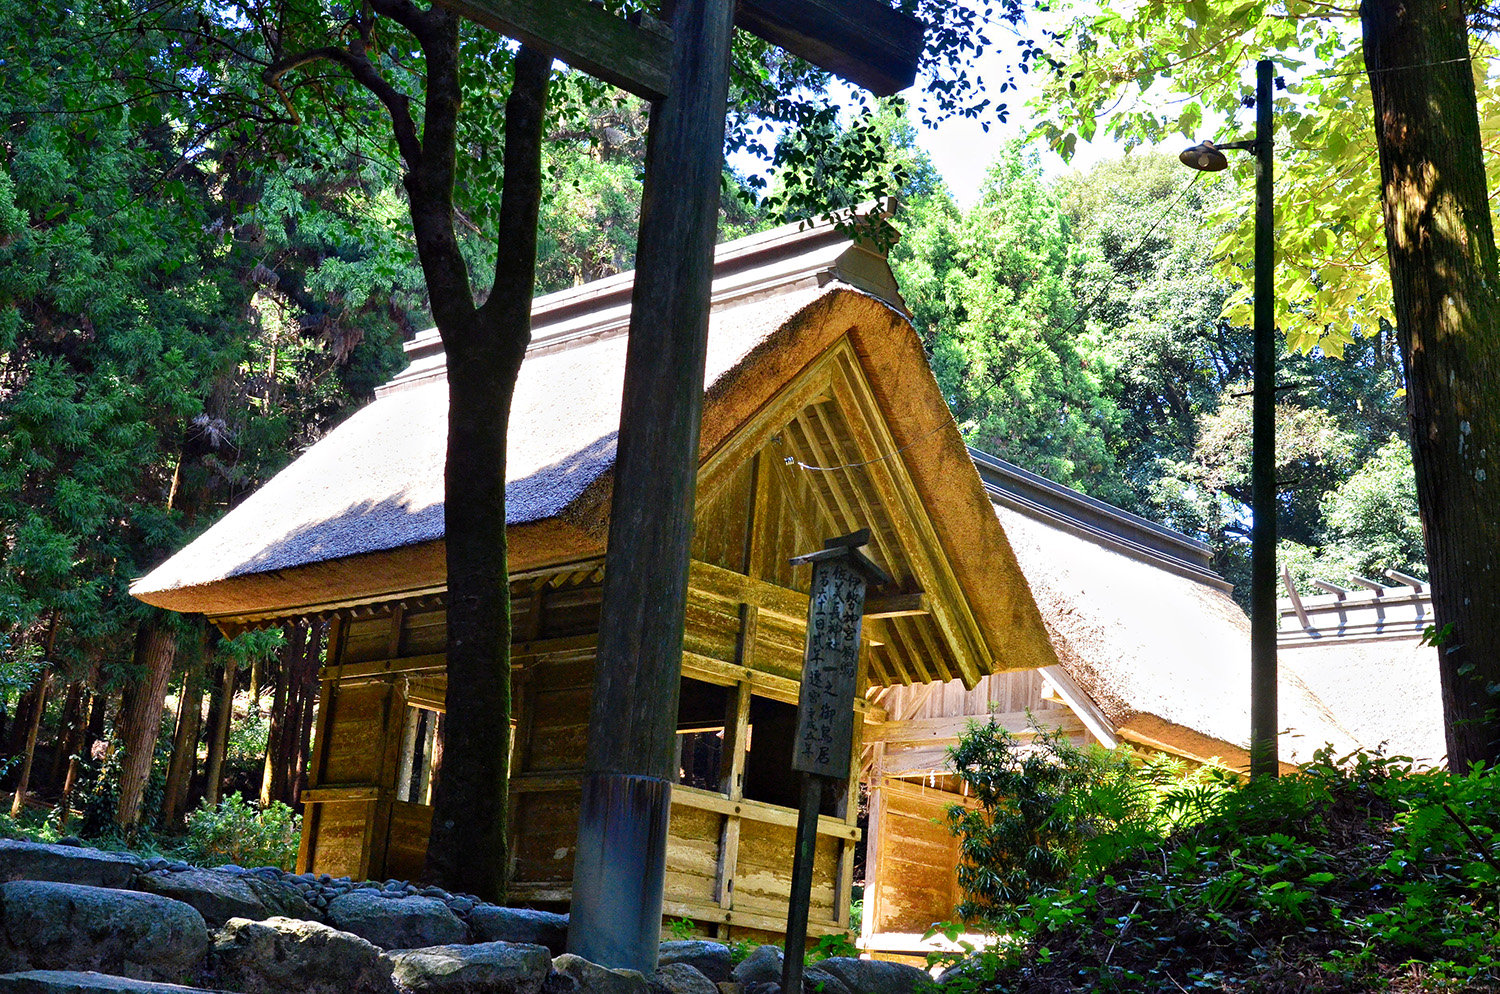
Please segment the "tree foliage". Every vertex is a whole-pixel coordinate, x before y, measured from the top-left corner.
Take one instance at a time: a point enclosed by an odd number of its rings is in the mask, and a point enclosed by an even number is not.
[[[1197,182],[1168,158],[1139,154],[1051,180],[1014,147],[1003,153],[976,207],[962,212],[940,186],[913,198],[901,216],[903,235],[891,258],[938,377],[969,443],[1052,479],[1210,541],[1219,569],[1242,589],[1248,576],[1250,332],[1225,317],[1225,306],[1239,288],[1213,267],[1213,247],[1223,230],[1206,220],[1229,195],[1224,187]],[[1285,559],[1300,583],[1318,577],[1346,583],[1355,567],[1373,576],[1390,567],[1422,574],[1420,542],[1376,540],[1388,524],[1415,516],[1405,444],[1382,448],[1403,430],[1400,359],[1388,326],[1351,333],[1340,358],[1286,351],[1281,360],[1287,385],[1278,402],[1280,497]],[[1378,457],[1393,504],[1384,509],[1373,499],[1334,505],[1327,496],[1346,486]]]
[[[1359,5],[1311,0],[1193,0],[1185,5],[1156,2],[1102,6],[1069,1],[1049,8],[1060,26],[1043,46],[1055,70],[1044,74],[1037,132],[1065,156],[1096,136],[1131,147],[1240,139],[1253,131],[1253,62],[1270,52],[1282,71],[1276,105],[1277,322],[1292,349],[1305,353],[1316,345],[1335,356],[1359,328],[1372,332],[1391,311],[1390,277],[1385,261],[1373,109],[1359,33]],[[1222,275],[1234,281],[1251,267],[1254,214],[1250,156],[1219,178],[1229,191],[1213,205],[1208,220],[1222,230],[1215,251]],[[1489,80],[1488,43],[1477,33],[1473,39],[1480,117],[1491,132],[1500,120],[1500,89]],[[1248,325],[1248,288],[1242,286],[1229,302],[1229,319]],[[1492,188],[1500,178],[1500,157],[1491,150],[1487,162]]]
[[[1105,440],[1120,426],[1120,411],[1102,388],[1111,371],[1097,359],[1100,348],[1079,319],[1079,303],[1067,285],[1075,254],[1069,223],[1056,192],[1044,181],[1034,156],[1012,146],[992,166],[975,207],[963,213],[944,190],[915,200],[904,217],[905,234],[892,253],[892,261],[943,392],[968,443],[1071,486],[1113,479],[1114,460]]]
[[[296,163],[277,158],[251,115],[206,124],[197,118],[199,83],[168,71],[185,57],[180,34],[163,33],[161,11],[147,12],[124,32],[109,30],[120,11],[101,3],[41,11],[0,2],[0,280],[0,651],[7,665],[53,647],[45,663],[67,682],[83,679],[99,692],[132,685],[140,675],[131,646],[149,613],[126,594],[127,585],[250,490],[390,374],[416,284],[380,219],[390,214],[389,188],[351,145],[322,134],[307,136]],[[246,84],[242,74],[220,76],[226,89]]]

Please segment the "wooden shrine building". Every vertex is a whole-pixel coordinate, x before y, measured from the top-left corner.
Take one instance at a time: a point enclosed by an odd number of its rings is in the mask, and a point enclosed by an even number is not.
[[[1214,571],[1208,545],[983,453],[970,453],[1044,622],[1057,662],[1034,671],[995,672],[971,687],[956,681],[875,688],[870,695],[888,720],[866,728],[864,768],[870,802],[861,947],[877,956],[918,962],[941,942],[923,938],[931,923],[952,920],[961,895],[954,869],[961,857],[944,819],[949,805],[969,803],[947,763],[947,752],[970,722],[991,716],[1024,741],[1036,725],[1064,731],[1074,743],[1127,744],[1139,750],[1248,769],[1249,619],[1231,597],[1232,586]],[[1328,743],[1339,757],[1362,747],[1430,762],[1444,751],[1435,650],[1417,644],[1432,607],[1420,584],[1390,573],[1395,585],[1355,591],[1321,583],[1330,595],[1282,602],[1279,647],[1279,752],[1286,770]]]
[[[1054,665],[1057,660],[1035,602],[930,371],[885,260],[824,225],[784,228],[723,245],[717,250],[678,725],[679,781],[672,795],[665,912],[721,936],[766,936],[784,929],[798,789],[789,762],[804,638],[808,569],[787,562],[835,535],[870,527],[869,555],[895,581],[866,604],[855,755],[845,792],[825,802],[816,859],[811,935],[847,928],[854,862],[861,728],[878,728],[887,713],[864,689],[952,681],[971,688],[992,673]],[[205,614],[227,633],[309,617],[332,619],[298,868],[354,877],[414,877],[421,872],[445,692],[443,480],[447,392],[443,351],[434,331],[407,344],[411,364],[362,409],[173,558],[133,586],[135,597],[167,609]],[[507,511],[514,621],[511,899],[518,904],[559,907],[569,902],[633,273],[538,298],[510,424]]]

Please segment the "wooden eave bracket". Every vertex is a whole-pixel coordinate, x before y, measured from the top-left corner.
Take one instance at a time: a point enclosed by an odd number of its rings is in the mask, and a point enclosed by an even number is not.
[[[1083,689],[1061,665],[1052,665],[1039,669],[1046,687],[1080,719],[1087,730],[1106,748],[1114,748],[1120,739],[1121,732]]]
[[[865,602],[863,616],[867,619],[885,619],[929,615],[932,609],[930,598],[925,591],[915,591],[868,598]]]

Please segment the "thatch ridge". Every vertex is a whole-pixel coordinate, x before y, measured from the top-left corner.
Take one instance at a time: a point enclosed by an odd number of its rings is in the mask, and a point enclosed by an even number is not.
[[[1097,704],[1123,737],[1205,759],[1217,757],[1234,765],[1243,762],[1248,744],[1249,626],[1243,610],[1219,587],[1162,568],[1032,514],[998,504],[995,508],[1047,625],[1062,666]],[[1326,742],[1347,751],[1357,742],[1294,672],[1283,669],[1279,683],[1282,760],[1303,761]]]

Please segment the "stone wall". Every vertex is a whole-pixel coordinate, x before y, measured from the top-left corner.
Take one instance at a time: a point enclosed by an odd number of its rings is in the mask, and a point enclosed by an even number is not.
[[[663,943],[658,972],[651,979],[633,971],[611,970],[567,953],[567,916],[498,906],[471,897],[399,881],[369,882],[230,865],[207,870],[159,858],[147,860],[80,847],[0,840],[0,994],[71,994],[218,991],[245,994],[780,994],[781,950],[763,946],[735,967],[726,945],[694,939]],[[823,994],[911,994],[928,986],[928,976],[910,966],[836,957],[808,967],[805,989]]]

